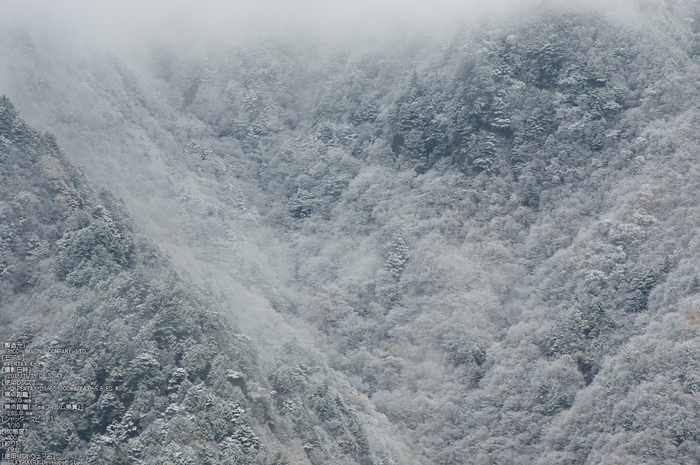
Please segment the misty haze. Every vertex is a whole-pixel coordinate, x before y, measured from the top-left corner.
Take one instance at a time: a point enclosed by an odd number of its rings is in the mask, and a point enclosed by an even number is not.
[[[698,464],[700,451],[700,0],[425,2],[156,0],[119,2],[7,0],[0,5],[0,336],[2,392],[0,463],[321,465],[584,464]]]

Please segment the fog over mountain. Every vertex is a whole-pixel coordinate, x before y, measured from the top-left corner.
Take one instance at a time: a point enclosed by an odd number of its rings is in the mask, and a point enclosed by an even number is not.
[[[3,463],[17,463],[27,455],[86,463],[289,464],[693,464],[700,455],[700,289],[699,244],[700,4],[694,0],[607,2],[299,2],[19,1],[4,2],[0,28],[0,162],[0,340],[24,346],[3,360],[4,405],[34,405],[4,418]],[[14,376],[22,366],[42,378]]]

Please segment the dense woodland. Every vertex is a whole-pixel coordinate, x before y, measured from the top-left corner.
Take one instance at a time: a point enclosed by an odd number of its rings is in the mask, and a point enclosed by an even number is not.
[[[84,50],[17,27],[0,31],[0,59],[8,100],[0,101],[0,335],[40,348],[52,344],[89,349],[85,360],[46,359],[46,367],[64,372],[66,384],[116,383],[129,388],[118,395],[79,394],[87,409],[35,427],[23,446],[95,463],[422,464],[692,464],[700,457],[700,202],[700,33],[700,6],[691,1],[641,2],[625,16],[558,8],[472,25],[448,35],[387,36],[383,41],[319,43],[307,37],[190,46],[187,50],[156,47],[134,59]]]
[[[68,358],[44,353],[37,361],[40,373],[61,373],[57,382],[39,381],[38,385],[57,385],[57,391],[39,390],[32,398],[37,405],[80,401],[85,411],[40,415],[43,421],[31,424],[31,433],[21,439],[22,450],[33,453],[58,452],[64,460],[86,460],[90,463],[211,463],[232,464],[251,463],[282,464],[290,462],[278,440],[272,436],[263,443],[253,428],[265,425],[278,436],[318,448],[317,457],[325,461],[326,454],[350,457],[338,463],[369,463],[366,434],[353,411],[342,400],[317,365],[308,364],[295,382],[280,376],[273,378],[279,391],[290,395],[303,387],[312,392],[307,408],[296,407],[294,424],[278,415],[264,375],[248,336],[242,335],[220,306],[169,265],[156,245],[138,233],[124,206],[105,190],[97,194],[79,171],[68,161],[52,135],[39,133],[20,119],[8,99],[0,104],[0,135],[2,144],[3,286],[2,339],[26,343],[27,350],[69,349],[86,353]],[[120,386],[119,391],[74,391],[70,386]],[[334,428],[315,428],[320,420],[334,418]]]

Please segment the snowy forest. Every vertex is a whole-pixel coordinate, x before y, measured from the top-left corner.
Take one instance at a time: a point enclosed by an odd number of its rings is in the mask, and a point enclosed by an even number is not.
[[[3,416],[2,464],[15,464],[22,453],[85,464],[427,465],[478,464],[697,464],[700,456],[700,2],[693,0],[635,0],[616,8],[550,1],[486,12],[444,28],[431,25],[343,35],[316,31],[148,39],[140,47],[97,36],[19,9],[0,19],[0,341],[20,342],[35,371],[55,374],[34,384],[15,382],[3,371],[4,410],[9,390],[31,389],[31,405],[80,404],[80,410],[36,411],[18,423]],[[12,427],[26,431],[7,443]]]

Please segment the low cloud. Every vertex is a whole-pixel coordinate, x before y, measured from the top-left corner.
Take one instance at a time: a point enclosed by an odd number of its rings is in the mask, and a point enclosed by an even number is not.
[[[237,1],[215,0],[124,0],[117,2],[86,0],[64,0],[57,2],[42,0],[8,0],[4,8],[5,23],[33,24],[43,30],[53,30],[55,34],[70,31],[93,45],[137,46],[149,40],[187,42],[198,39],[239,40],[257,36],[292,32],[326,36],[374,36],[399,31],[424,29],[438,31],[474,21],[480,21],[487,15],[521,12],[526,9],[542,9],[554,6],[613,8],[598,1],[575,1],[561,2],[542,0],[499,0],[488,2],[469,0],[361,0],[357,1],[337,0],[245,0]],[[619,10],[621,3],[616,1],[615,5]]]

